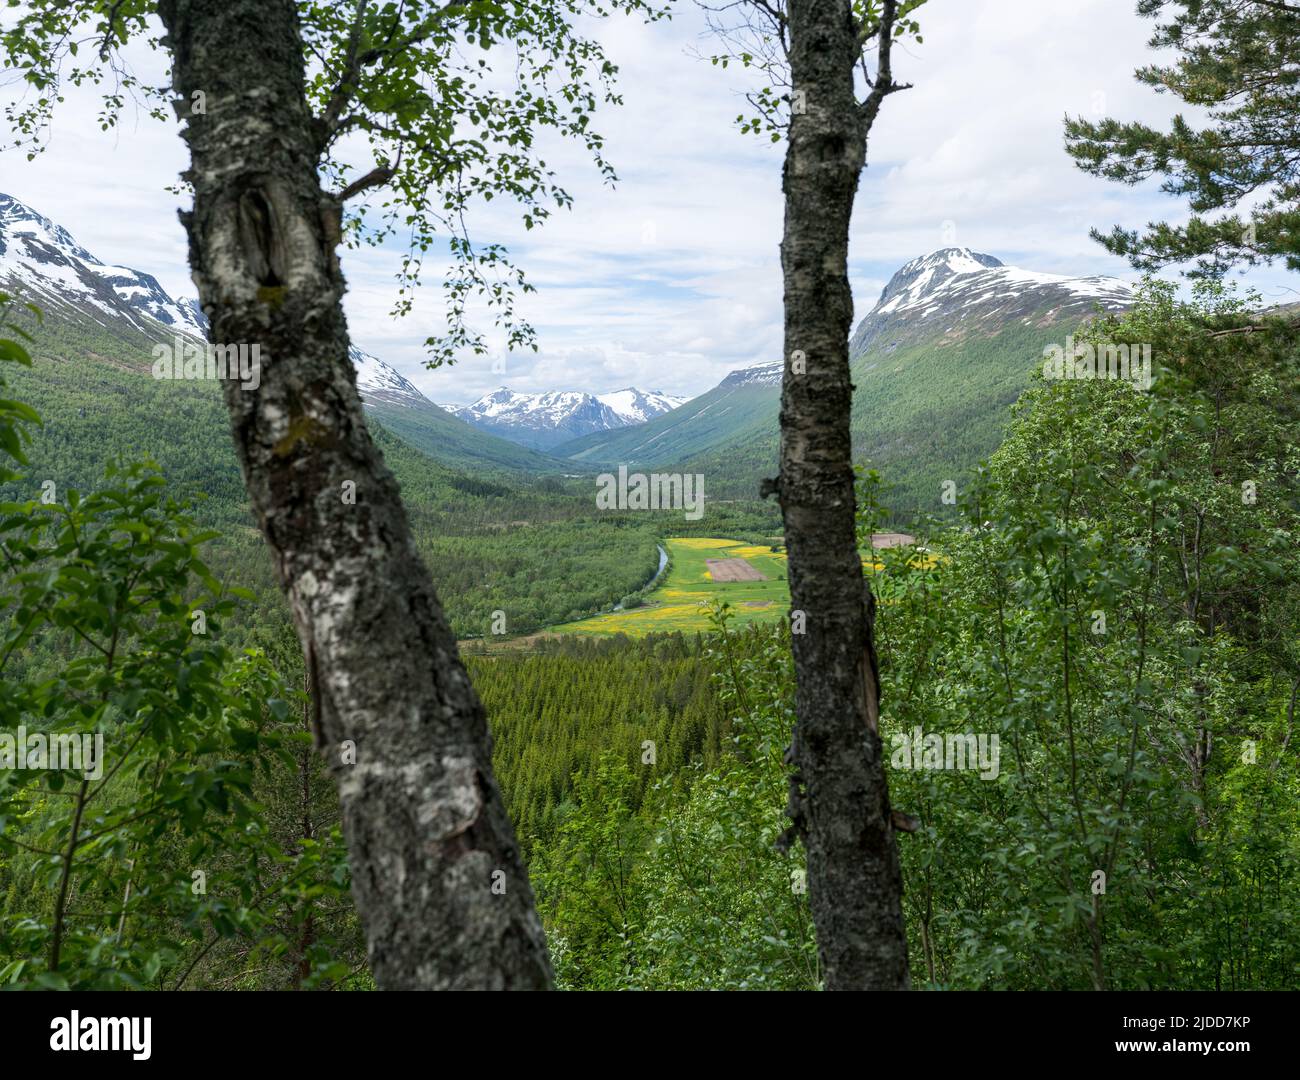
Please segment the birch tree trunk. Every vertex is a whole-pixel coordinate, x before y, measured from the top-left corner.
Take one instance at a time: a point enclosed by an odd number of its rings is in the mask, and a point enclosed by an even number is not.
[[[304,92],[303,47],[293,0],[161,0],[190,157],[195,209],[184,216],[191,268],[214,343],[260,345],[262,365],[257,390],[228,379],[223,388],[251,507],[270,546],[300,637],[315,692],[317,737],[337,780],[356,903],[365,928],[371,969],[380,988],[548,988],[552,975],[533,895],[491,766],[491,743],[483,707],[471,686],[427,571],[416,552],[397,486],[368,433],[355,381],[341,299],[345,287],[337,256],[341,208],[319,186],[317,145]]]
[[[906,989],[909,984],[906,941],[901,908],[902,885],[878,727],[879,695],[871,625],[873,605],[857,550],[850,426],[851,385],[848,346],[853,311],[847,264],[850,218],[866,151],[866,136],[884,95],[891,90],[887,46],[894,5],[886,3],[879,72],[872,95],[862,104],[855,94],[854,71],[863,54],[849,0],[789,0],[789,52],[794,99],[783,182],[786,204],[782,249],[786,362],[782,391],[780,476],[775,486],[783,513],[788,560],[794,622],[797,722],[790,756],[797,770],[791,786],[791,815],[806,847],[808,890],[826,989]]]

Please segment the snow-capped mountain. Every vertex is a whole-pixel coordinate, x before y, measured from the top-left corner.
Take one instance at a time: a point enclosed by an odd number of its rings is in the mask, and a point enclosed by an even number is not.
[[[71,350],[148,374],[155,344],[169,342],[178,333],[191,338],[206,338],[207,322],[196,300],[171,298],[152,276],[125,266],[106,264],[79,244],[66,229],[16,199],[0,193],[0,290],[39,307],[44,315],[44,332],[37,332],[38,351],[56,357]],[[478,429],[434,404],[390,365],[354,346],[349,352],[356,369],[358,388],[368,411],[387,428],[434,459],[457,467],[552,471],[555,461]]]
[[[0,287],[42,308],[46,314],[80,314],[103,327],[130,328],[152,334],[158,330],[145,316],[175,332],[202,337],[206,323],[195,299],[173,300],[151,275],[123,266],[105,264],[77,243],[65,229],[13,197],[0,193]]]
[[[1042,348],[1077,331],[1097,310],[1120,311],[1132,305],[1134,288],[1116,277],[1073,277],[1020,269],[966,248],[948,248],[914,259],[898,269],[853,335],[849,366],[855,388],[851,424],[855,457],[879,468],[892,484],[890,508],[900,512],[932,513],[937,495],[935,476],[961,477],[999,445],[1008,406],[1025,390],[1031,371],[1041,366]],[[731,371],[716,386],[670,413],[639,427],[591,434],[556,447],[552,452],[578,463],[708,471],[721,497],[752,497],[761,476],[773,476],[780,438],[779,415],[784,362],[776,360]]]
[[[731,371],[719,385],[723,387],[764,386],[780,387],[783,378],[784,364],[781,360],[765,363]]]
[[[354,345],[348,351],[356,370],[357,386],[364,403],[371,405],[380,404],[406,408],[417,407],[427,407],[433,404],[418,388],[389,365]]]
[[[543,449],[592,432],[603,431],[644,423],[681,405],[686,399],[669,396],[657,391],[648,392],[630,388],[599,395],[578,391],[554,391],[532,394],[518,393],[502,387],[466,406],[446,406],[458,416],[482,428],[527,446]]]
[[[550,471],[555,464],[552,459],[483,430],[454,415],[455,406],[438,405],[425,396],[417,387],[388,364],[353,345],[348,352],[355,366],[358,391],[369,413],[390,431],[437,460],[459,459],[458,463],[467,466]]]
[[[965,248],[944,248],[908,262],[893,275],[870,312],[864,317],[852,339],[851,352],[855,355],[898,334],[958,333],[963,336],[1019,321],[1025,324],[1045,325],[1066,318],[1089,316],[1099,304],[1104,310],[1119,311],[1133,303],[1134,287],[1121,279],[1103,276],[1074,277],[1026,270],[1004,264],[995,257]]]
[[[173,299],[151,275],[123,266],[105,264],[79,244],[66,229],[12,197],[0,193],[0,288],[40,307],[45,315],[53,317],[75,315],[89,318],[97,324],[121,329],[124,322],[154,338],[169,332],[195,337],[206,337],[207,323],[196,298]],[[353,345],[349,353],[357,369],[358,386],[366,403],[407,406],[433,404],[408,380],[384,362]]]
[[[641,391],[634,388],[628,388],[618,391],[597,395],[598,399],[625,420],[627,424],[643,423],[684,403],[687,398],[669,396],[657,391]]]

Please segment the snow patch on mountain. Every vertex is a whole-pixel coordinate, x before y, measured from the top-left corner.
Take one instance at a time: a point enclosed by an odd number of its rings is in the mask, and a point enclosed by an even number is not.
[[[877,345],[891,350],[906,338],[932,334],[995,333],[1012,322],[1028,325],[1091,317],[1099,306],[1106,311],[1122,311],[1132,304],[1136,289],[1125,280],[1104,276],[1076,277],[1028,270],[1005,264],[995,257],[965,248],[945,248],[908,262],[893,275],[874,306],[861,321],[850,343],[851,353],[856,356]]]
[[[781,384],[784,372],[784,361],[773,361],[730,372],[720,385],[731,388],[746,386],[777,386]]]
[[[79,308],[100,325],[106,325],[100,316],[123,321],[146,333],[158,330],[142,317],[152,320],[175,332],[200,337],[206,334],[206,322],[195,300],[176,300],[169,296],[154,277],[128,267],[104,264],[82,246],[65,229],[11,196],[0,193],[0,284],[20,298],[44,308]]]
[[[349,355],[355,367],[358,389],[365,403],[380,403],[407,408],[432,405],[416,386],[389,365],[354,345],[349,348]]]
[[[625,389],[595,396],[629,424],[642,423],[682,405],[690,399],[666,395],[658,391],[643,391],[633,388]]]
[[[599,395],[578,391],[549,391],[531,394],[515,392],[503,386],[468,405],[447,407],[455,414],[486,429],[527,444],[540,447],[586,434],[643,423],[683,404],[685,400],[656,391],[643,391],[632,387]]]
[[[964,248],[946,248],[915,259],[903,266],[890,280],[868,317],[915,312],[923,318],[954,306],[970,307],[992,300],[1019,298],[1029,290],[1047,288],[1072,299],[1099,300],[1106,306],[1126,307],[1134,295],[1134,288],[1123,280],[1105,276],[1074,277],[1025,270],[1004,264],[994,257]]]

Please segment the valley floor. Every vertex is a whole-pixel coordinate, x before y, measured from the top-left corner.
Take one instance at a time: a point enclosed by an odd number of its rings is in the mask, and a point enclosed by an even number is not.
[[[662,584],[650,593],[642,606],[603,614],[551,628],[556,633],[612,634],[623,633],[633,636],[672,631],[692,632],[709,630],[708,606],[715,599],[730,603],[735,613],[735,625],[742,626],[755,621],[769,621],[786,615],[789,598],[784,551],[731,539],[689,537],[665,539],[671,565]],[[750,567],[749,580],[724,580],[736,576],[736,565]]]
[[[639,606],[616,610],[553,626],[542,633],[502,644],[506,647],[526,646],[541,637],[575,634],[605,635],[624,634],[635,637],[667,632],[704,632],[712,629],[708,613],[714,600],[730,604],[733,614],[732,625],[738,629],[755,622],[771,622],[788,617],[790,596],[787,575],[786,553],[780,543],[756,544],[729,538],[683,537],[664,539],[670,561],[667,573]],[[874,535],[873,547],[882,548],[912,543],[915,539],[899,532]]]

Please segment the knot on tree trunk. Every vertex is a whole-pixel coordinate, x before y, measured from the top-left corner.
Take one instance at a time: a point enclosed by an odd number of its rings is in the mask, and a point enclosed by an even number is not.
[[[286,279],[284,260],[278,225],[273,205],[260,190],[252,189],[241,194],[238,204],[238,229],[240,244],[249,272],[261,287],[273,288],[282,286]]]

